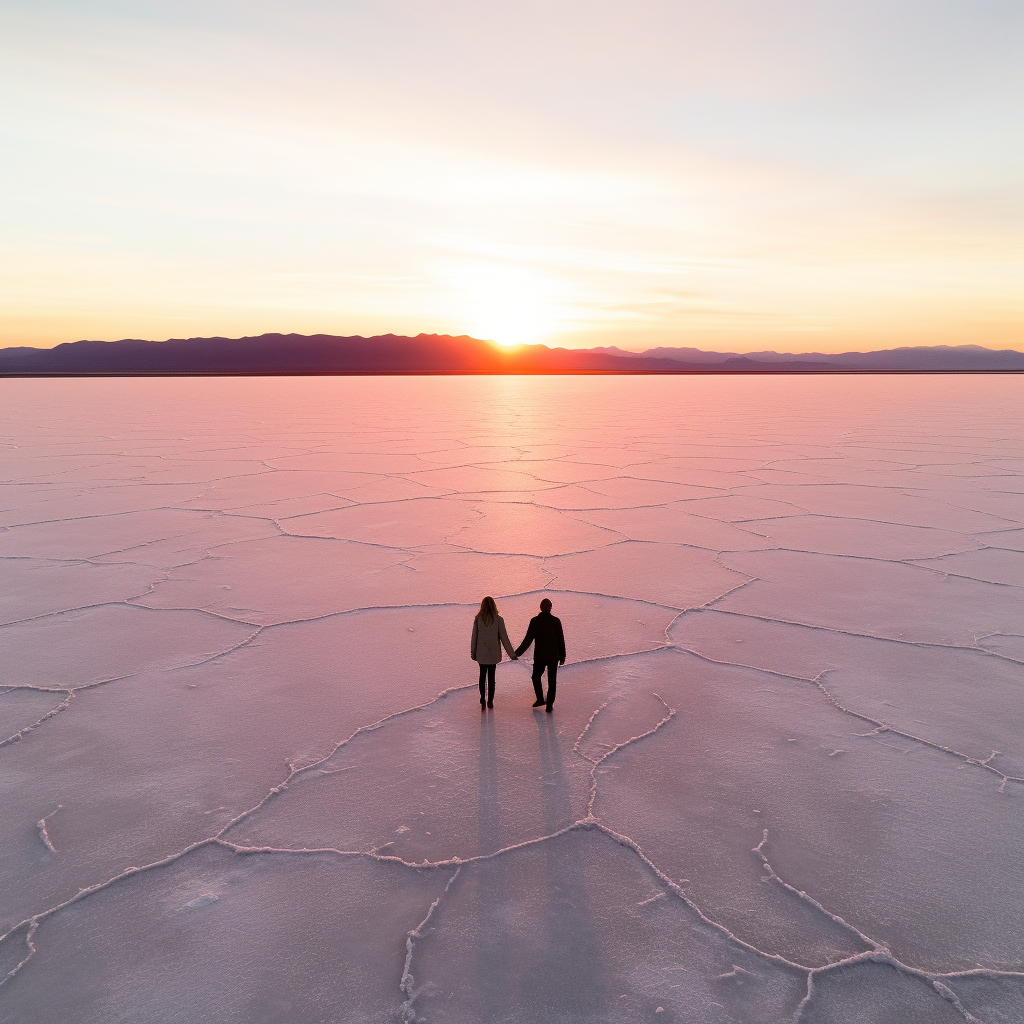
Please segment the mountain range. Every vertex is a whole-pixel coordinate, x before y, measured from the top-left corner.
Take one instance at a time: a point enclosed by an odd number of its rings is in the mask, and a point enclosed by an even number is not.
[[[47,349],[16,347],[0,349],[0,376],[30,375],[130,375],[449,374],[557,373],[760,373],[927,372],[1024,372],[1024,351],[988,349],[977,345],[907,347],[868,352],[787,354],[770,351],[743,354],[664,346],[637,353],[613,347],[567,349],[532,344],[506,348],[473,337],[424,334],[413,337],[386,335],[372,337],[286,334],[266,334],[254,337],[172,339],[160,342],[132,339],[113,341],[76,341]]]

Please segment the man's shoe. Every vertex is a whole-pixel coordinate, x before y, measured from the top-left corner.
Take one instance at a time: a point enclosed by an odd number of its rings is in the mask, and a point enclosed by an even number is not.
[[[545,709],[548,714],[552,713],[553,709],[553,705],[547,705]]]
[[[480,702],[481,711],[484,711],[486,708],[485,700],[481,699]]]
[[[493,702],[488,700],[487,704],[487,708],[489,709],[493,709]]]
[[[538,700],[533,703],[532,707],[535,708],[545,706],[545,700]]]

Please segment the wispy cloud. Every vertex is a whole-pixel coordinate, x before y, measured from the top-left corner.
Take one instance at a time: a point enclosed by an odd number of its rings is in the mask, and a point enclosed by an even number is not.
[[[4,105],[0,264],[7,288],[2,340],[50,344],[82,336],[167,335],[183,319],[212,334],[262,329],[356,331],[484,329],[572,344],[698,342],[706,347],[757,348],[759,331],[788,331],[814,348],[876,346],[880,338],[1021,344],[1019,271],[1022,73],[1016,50],[1024,9],[995,0],[962,5],[901,0],[766,5],[752,1],[647,0],[639,5],[529,0],[505,8],[454,0],[419,6],[396,0],[377,3],[183,1],[177,5],[48,5],[10,0],[0,12],[0,100]]]

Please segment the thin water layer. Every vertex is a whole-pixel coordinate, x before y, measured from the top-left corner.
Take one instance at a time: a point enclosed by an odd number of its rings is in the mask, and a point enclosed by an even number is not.
[[[1024,544],[1024,387],[1019,376],[760,378],[374,378],[7,380],[0,383],[0,1018],[6,1022],[431,1021],[987,1022],[1024,1020],[1024,747]],[[481,709],[469,641],[473,614],[485,593],[495,596],[515,644],[545,595],[564,623],[568,652],[552,713],[533,709],[530,656],[498,666],[494,709]]]

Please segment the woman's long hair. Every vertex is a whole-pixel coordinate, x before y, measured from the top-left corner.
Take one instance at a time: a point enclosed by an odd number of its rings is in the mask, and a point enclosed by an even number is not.
[[[481,602],[480,609],[478,615],[483,622],[488,625],[492,624],[498,616],[498,609],[492,596],[485,596]]]

